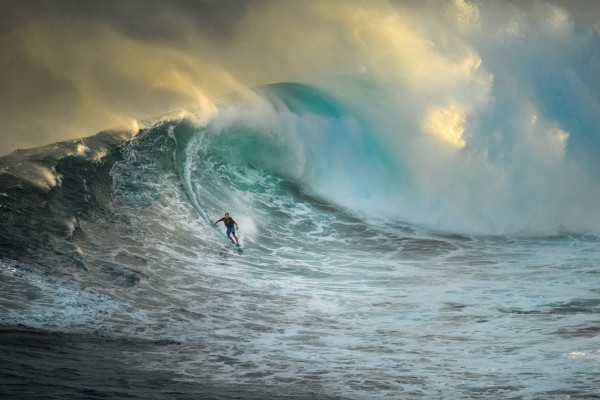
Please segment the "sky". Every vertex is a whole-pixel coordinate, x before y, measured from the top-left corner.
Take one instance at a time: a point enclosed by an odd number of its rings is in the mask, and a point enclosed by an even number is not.
[[[136,127],[136,122],[175,110],[208,106],[220,96],[258,85],[285,81],[310,82],[344,74],[367,74],[383,82],[418,83],[425,93],[440,84],[457,87],[472,97],[485,96],[486,79],[501,74],[522,74],[512,62],[503,72],[471,74],[480,64],[491,65],[495,55],[486,51],[489,42],[501,40],[528,41],[547,26],[552,26],[558,49],[578,44],[573,35],[574,27],[584,27],[597,34],[600,29],[600,2],[591,0],[483,1],[453,0],[396,1],[198,0],[127,0],[84,1],[78,0],[0,0],[0,156],[19,149],[90,136],[104,129]],[[461,109],[450,106],[446,111],[432,111],[430,120],[423,129],[436,131],[436,120],[450,118],[445,124],[461,124]],[[462,138],[454,131],[446,138],[460,147]],[[554,45],[547,38],[539,46]],[[469,75],[469,84],[464,86],[465,74]],[[574,41],[561,43],[561,37]]]

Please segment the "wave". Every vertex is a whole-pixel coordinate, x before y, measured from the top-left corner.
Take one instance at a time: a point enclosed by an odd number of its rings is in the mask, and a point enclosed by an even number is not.
[[[288,60],[310,61],[283,67],[277,63],[257,74],[266,65],[253,51],[235,68],[217,63],[212,74],[194,61],[160,85],[160,95],[191,92],[201,98],[202,107],[140,122],[133,131],[108,131],[89,137],[0,156],[0,321],[18,336],[28,332],[50,337],[97,344],[86,359],[107,359],[101,348],[110,342],[144,377],[149,368],[174,374],[177,391],[183,379],[233,387],[233,392],[291,394],[300,393],[310,381],[321,391],[354,398],[390,397],[409,391],[418,397],[467,392],[478,398],[488,388],[515,396],[543,397],[548,393],[571,393],[575,381],[581,393],[595,386],[590,372],[598,359],[590,340],[597,303],[597,244],[600,231],[599,109],[598,60],[600,42],[594,29],[580,26],[558,7],[537,3],[508,12],[503,5],[476,6],[454,0],[438,10],[445,18],[424,14],[416,4],[412,13],[395,12],[410,6],[402,4],[366,9],[344,4],[337,38],[353,40],[343,55],[333,51],[341,43],[334,39],[318,58],[295,47],[277,44],[278,61],[287,58],[279,50],[289,48]],[[293,80],[246,89],[247,80],[234,85],[241,90],[212,102],[200,87],[214,78],[216,87],[229,88],[241,75],[262,81]],[[238,221],[243,254],[229,243],[221,227],[211,225],[227,211]],[[339,2],[323,8],[301,7],[328,15],[323,26],[334,27],[330,12]],[[110,95],[85,104],[98,106],[98,116],[107,98],[114,112],[117,104]],[[562,374],[532,374],[550,361]],[[492,354],[487,344],[491,336],[507,352]],[[260,38],[241,30],[240,36],[260,44]],[[263,22],[263,7],[247,15]],[[525,348],[522,332],[529,333]]]
[[[366,78],[349,77],[320,87],[290,83],[263,86],[242,102],[240,98],[220,106],[218,113],[200,130],[184,159],[190,160],[189,169],[200,170],[196,162],[208,153],[235,168],[260,170],[298,183],[308,192],[365,216],[409,223],[434,229],[467,234],[485,234],[551,235],[565,233],[597,233],[600,226],[600,210],[594,200],[600,193],[600,181],[595,165],[588,162],[600,150],[590,145],[585,146],[587,157],[581,153],[582,146],[566,144],[593,141],[594,134],[579,131],[565,132],[557,125],[534,115],[523,135],[511,137],[493,127],[497,121],[482,121],[478,135],[472,132],[467,143],[453,142],[436,134],[445,130],[460,129],[460,111],[445,108],[427,111],[430,125],[415,127],[415,117],[403,113],[393,114],[399,102],[389,90]],[[186,186],[191,189],[192,181],[202,183],[208,177],[188,175]],[[210,186],[222,187],[216,180]]]
[[[137,135],[126,132],[105,132],[89,138],[14,153],[1,159],[2,185],[0,202],[4,221],[2,252],[5,256],[36,259],[45,251],[52,258],[59,252],[64,262],[82,264],[75,245],[68,239],[82,231],[81,221],[102,215],[122,218],[123,211],[115,207],[150,208],[158,202],[164,215],[153,214],[150,218],[194,219],[198,215],[209,238],[212,234],[211,223],[229,210],[246,225],[246,239],[259,231],[274,229],[267,222],[269,214],[290,215],[306,202],[336,204],[336,212],[350,212],[361,218],[425,226],[430,229],[470,234],[516,234],[598,233],[600,210],[595,201],[600,186],[594,172],[570,157],[568,152],[542,162],[534,157],[501,159],[471,147],[456,148],[422,135],[391,139],[390,132],[377,118],[385,107],[368,105],[356,108],[356,100],[386,90],[367,80],[353,80],[342,92],[299,83],[285,83],[262,86],[250,93],[232,95],[222,99],[215,112],[203,110],[145,122]],[[276,224],[273,236],[288,237],[286,224]],[[35,225],[39,229],[23,234],[22,227]],[[327,219],[326,212],[310,218]]]
[[[137,133],[105,132],[93,137],[15,153],[0,160],[0,277],[5,295],[0,302],[0,323],[47,334],[68,332],[92,342],[126,343],[118,349],[134,358],[144,374],[153,369],[170,372],[183,380],[203,379],[212,384],[241,384],[250,391],[295,392],[325,369],[334,372],[324,384],[344,382],[350,364],[356,376],[380,377],[400,365],[389,354],[413,355],[425,351],[467,366],[473,357],[461,345],[474,343],[473,331],[483,338],[496,334],[510,346],[522,342],[507,325],[504,315],[526,312],[546,318],[546,307],[588,304],[597,284],[572,279],[572,275],[591,275],[598,237],[514,238],[510,235],[487,237],[456,234],[468,227],[468,219],[454,230],[440,232],[443,222],[428,228],[410,222],[429,209],[436,190],[425,191],[412,157],[399,158],[397,148],[384,140],[376,122],[333,93],[313,86],[288,83],[263,87],[252,93],[224,98],[218,109],[149,121]],[[557,318],[552,335],[533,329],[535,354],[550,354],[563,368],[574,368],[571,357],[553,351],[574,328]],[[211,223],[229,211],[241,227],[238,233],[245,249],[241,255]],[[582,322],[582,335],[573,334],[567,348],[582,349],[577,371],[587,371],[595,359],[584,340],[588,320]],[[404,388],[403,376],[391,375],[396,386],[389,388],[390,378],[380,382],[392,399]],[[136,343],[167,343],[144,352],[130,351]],[[511,372],[522,352],[497,364]],[[461,204],[472,218],[483,215],[489,210]],[[536,370],[548,357],[534,358],[522,371]],[[445,157],[466,157],[470,152],[453,148]],[[508,220],[522,214],[518,209],[512,215],[490,216],[488,230],[495,217]],[[362,386],[348,392],[351,396],[370,397]],[[529,297],[531,283],[548,289]],[[448,377],[450,384],[463,388],[464,378]],[[236,372],[222,366],[224,359],[236,364]],[[419,373],[428,381],[429,359]],[[301,373],[301,381],[276,380]],[[500,377],[511,383],[516,378],[502,371]],[[256,376],[261,365],[269,365],[265,375]],[[448,169],[446,178],[466,171]],[[525,379],[514,392],[532,384]],[[495,184],[480,178],[481,187]],[[535,391],[545,391],[544,380]],[[441,221],[443,207],[436,209]],[[372,365],[384,366],[373,372]]]

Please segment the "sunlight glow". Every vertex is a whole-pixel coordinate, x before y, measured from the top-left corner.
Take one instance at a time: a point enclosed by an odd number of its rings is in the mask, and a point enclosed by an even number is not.
[[[431,109],[428,113],[423,124],[423,131],[453,145],[458,148],[462,148],[467,144],[462,136],[464,132],[464,125],[466,118],[464,109],[456,104],[453,104],[448,107],[442,107]]]

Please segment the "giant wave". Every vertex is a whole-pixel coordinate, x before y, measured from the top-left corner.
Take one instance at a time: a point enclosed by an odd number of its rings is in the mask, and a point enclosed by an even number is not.
[[[56,144],[3,157],[3,205],[5,244],[8,255],[25,251],[30,245],[17,241],[9,225],[38,224],[40,236],[59,231],[72,231],[84,214],[94,208],[112,207],[105,202],[116,196],[148,206],[158,199],[171,197],[183,189],[185,199],[177,194],[177,204],[189,204],[206,226],[225,208],[235,210],[252,226],[260,223],[261,217],[277,199],[263,193],[275,190],[285,192],[289,187],[352,211],[358,216],[411,224],[449,232],[472,234],[516,234],[598,233],[598,207],[595,200],[600,185],[594,167],[587,162],[595,148],[587,145],[588,157],[580,157],[579,147],[564,148],[560,131],[545,133],[538,140],[557,148],[540,159],[526,148],[512,156],[497,154],[497,148],[482,148],[484,138],[473,138],[478,145],[458,148],[422,135],[399,139],[389,137],[403,133],[403,126],[395,126],[392,133],[379,122],[382,105],[365,104],[359,111],[355,99],[377,90],[386,93],[373,82],[361,80],[353,83],[344,82],[346,98],[311,85],[285,83],[263,86],[251,92],[224,97],[216,108],[182,113],[147,121],[139,132],[104,132],[91,138]],[[497,144],[498,137],[490,137],[488,145]],[[27,221],[17,216],[23,213],[33,218]],[[355,88],[348,97],[348,86]]]
[[[539,398],[598,398],[598,236],[600,229],[599,57],[600,39],[583,14],[590,7],[563,7],[545,2],[493,2],[477,5],[461,0],[435,2],[252,2],[175,4],[147,6],[149,18],[136,25],[138,8],[73,3],[72,15],[51,2],[30,21],[32,5],[14,6],[16,22],[7,28],[15,48],[6,81],[19,76],[16,65],[34,65],[25,79],[12,79],[5,96],[32,108],[7,108],[5,129],[35,126],[45,137],[39,144],[71,137],[109,116],[111,121],[185,108],[92,136],[19,151],[0,157],[0,375],[0,398],[257,398],[306,399]],[[237,222],[244,252],[239,254],[213,222],[229,211]],[[69,43],[68,37],[89,37],[96,46]],[[42,98],[46,107],[37,107],[39,89],[57,88]],[[235,10],[231,17],[212,24],[213,17]],[[81,106],[61,115],[66,103]],[[183,9],[205,20],[192,22]],[[222,27],[237,28],[221,38]],[[23,116],[36,116],[33,126]]]
[[[326,398],[334,392],[348,398],[394,397],[403,392],[410,398],[463,395],[476,398],[484,386],[491,395],[511,394],[529,396],[569,393],[575,379],[579,392],[592,391],[594,376],[585,373],[596,360],[588,334],[597,306],[595,281],[565,279],[564,267],[585,277],[595,269],[596,237],[574,234],[595,226],[577,224],[568,236],[545,238],[476,235],[477,231],[498,233],[498,223],[523,218],[510,232],[530,233],[538,215],[527,216],[522,209],[503,215],[478,192],[473,195],[483,204],[457,202],[466,183],[484,191],[518,187],[528,180],[489,182],[485,161],[465,148],[447,147],[435,153],[456,168],[445,171],[444,179],[463,177],[443,192],[419,179],[419,157],[398,158],[398,148],[387,143],[374,114],[357,112],[350,101],[321,87],[285,82],[224,98],[217,108],[171,115],[142,123],[140,131],[109,131],[87,138],[14,153],[2,158],[0,209],[3,228],[0,232],[0,276],[3,286],[2,314],[4,353],[11,355],[4,374],[23,385],[2,389],[5,395],[39,396],[41,388],[35,381],[46,365],[65,366],[63,343],[74,343],[68,351],[70,363],[105,365],[103,349],[122,358],[129,384],[114,389],[115,372],[107,371],[89,383],[95,392],[146,397],[152,389],[137,383],[162,370],[174,376],[162,382],[161,389],[182,398],[209,397],[236,398],[242,389],[245,397]],[[241,256],[211,224],[228,211],[237,221],[246,251]],[[21,369],[22,359],[14,351],[37,336],[46,344],[44,354],[47,364]],[[77,396],[87,393],[74,376],[54,373],[51,394]],[[552,204],[557,212],[580,201],[567,196]],[[498,348],[517,349],[490,359],[489,336]],[[550,374],[531,374],[549,359],[556,365]],[[548,232],[557,232],[563,218],[549,218]],[[521,330],[528,329],[529,346],[522,348],[519,339]],[[543,181],[531,195],[535,199],[549,190]],[[449,207],[462,212],[461,218],[443,214]],[[463,163],[478,165],[483,169],[466,170]],[[428,144],[430,138],[416,137],[420,145]],[[574,313],[580,322],[568,322]],[[524,314],[528,321],[514,320]]]

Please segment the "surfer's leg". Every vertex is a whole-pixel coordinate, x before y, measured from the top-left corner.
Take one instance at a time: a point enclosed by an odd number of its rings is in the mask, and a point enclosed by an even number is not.
[[[227,237],[231,240],[232,244],[236,244],[235,243],[231,237],[230,235],[233,233],[235,237],[235,231],[234,227],[228,227],[226,233]],[[236,239],[237,241],[237,238]]]
[[[234,231],[233,236],[235,237],[238,247],[239,245],[239,241]],[[232,242],[233,244],[233,239]]]

